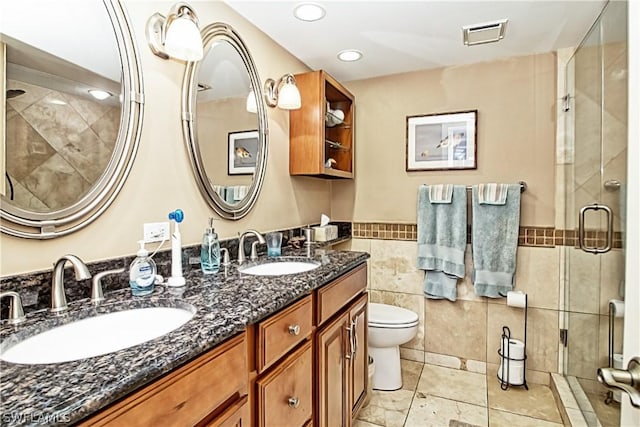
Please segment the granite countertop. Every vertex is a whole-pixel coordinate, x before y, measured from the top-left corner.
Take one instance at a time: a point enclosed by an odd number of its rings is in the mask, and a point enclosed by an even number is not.
[[[0,361],[0,425],[67,425],[82,419],[243,331],[247,325],[256,323],[366,261],[369,255],[363,252],[315,250],[310,253],[300,250],[283,252],[284,258],[312,259],[321,264],[318,268],[304,273],[280,276],[254,276],[239,273],[236,262],[212,275],[203,275],[199,269],[193,269],[185,274],[187,285],[183,288],[169,288],[158,285],[152,295],[133,298],[128,288],[105,294],[106,302],[93,308],[88,300],[69,302],[69,312],[57,317],[45,310],[28,314],[26,322],[12,326],[3,321],[0,330],[0,339],[3,345],[45,329],[97,314],[133,308],[161,306],[195,307],[197,311],[191,320],[179,328],[159,338],[113,353],[72,362],[38,365],[21,365]],[[268,261],[265,256],[256,263]]]

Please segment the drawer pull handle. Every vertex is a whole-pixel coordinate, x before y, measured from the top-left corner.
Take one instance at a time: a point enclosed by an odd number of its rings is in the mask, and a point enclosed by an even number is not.
[[[298,408],[299,404],[300,403],[298,398],[292,397],[291,396],[288,400],[288,406],[295,409]]]
[[[300,326],[298,325],[290,325],[288,329],[289,333],[290,334],[296,336],[300,334]]]

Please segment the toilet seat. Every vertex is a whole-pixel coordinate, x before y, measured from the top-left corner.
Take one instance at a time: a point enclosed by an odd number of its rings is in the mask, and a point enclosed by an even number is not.
[[[368,323],[369,327],[387,328],[391,329],[408,328],[418,325],[419,320],[417,313],[400,307],[376,303],[369,303],[368,308]]]

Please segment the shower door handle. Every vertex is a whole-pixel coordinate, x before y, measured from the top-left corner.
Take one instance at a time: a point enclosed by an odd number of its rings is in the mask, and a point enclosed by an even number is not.
[[[640,357],[633,357],[628,364],[627,370],[610,368],[602,368],[598,369],[597,374],[598,381],[610,388],[614,388],[626,392],[629,396],[632,405],[637,408],[640,408]]]
[[[579,219],[578,242],[579,246],[583,251],[596,254],[600,254],[608,252],[612,249],[613,239],[613,217],[612,210],[606,205],[595,203],[594,204],[583,206],[580,210]],[[604,210],[607,216],[607,225],[606,244],[604,247],[592,246],[587,246],[585,240],[586,240],[585,221],[586,212],[591,210],[595,211]]]

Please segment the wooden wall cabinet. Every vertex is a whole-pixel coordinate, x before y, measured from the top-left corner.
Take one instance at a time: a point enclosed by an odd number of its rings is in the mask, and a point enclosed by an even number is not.
[[[301,95],[302,106],[299,110],[290,110],[290,175],[304,175],[328,178],[354,178],[355,140],[354,136],[355,120],[355,97],[343,86],[326,72],[320,70],[296,75],[296,83]],[[337,109],[345,116],[341,117],[331,113]]]

